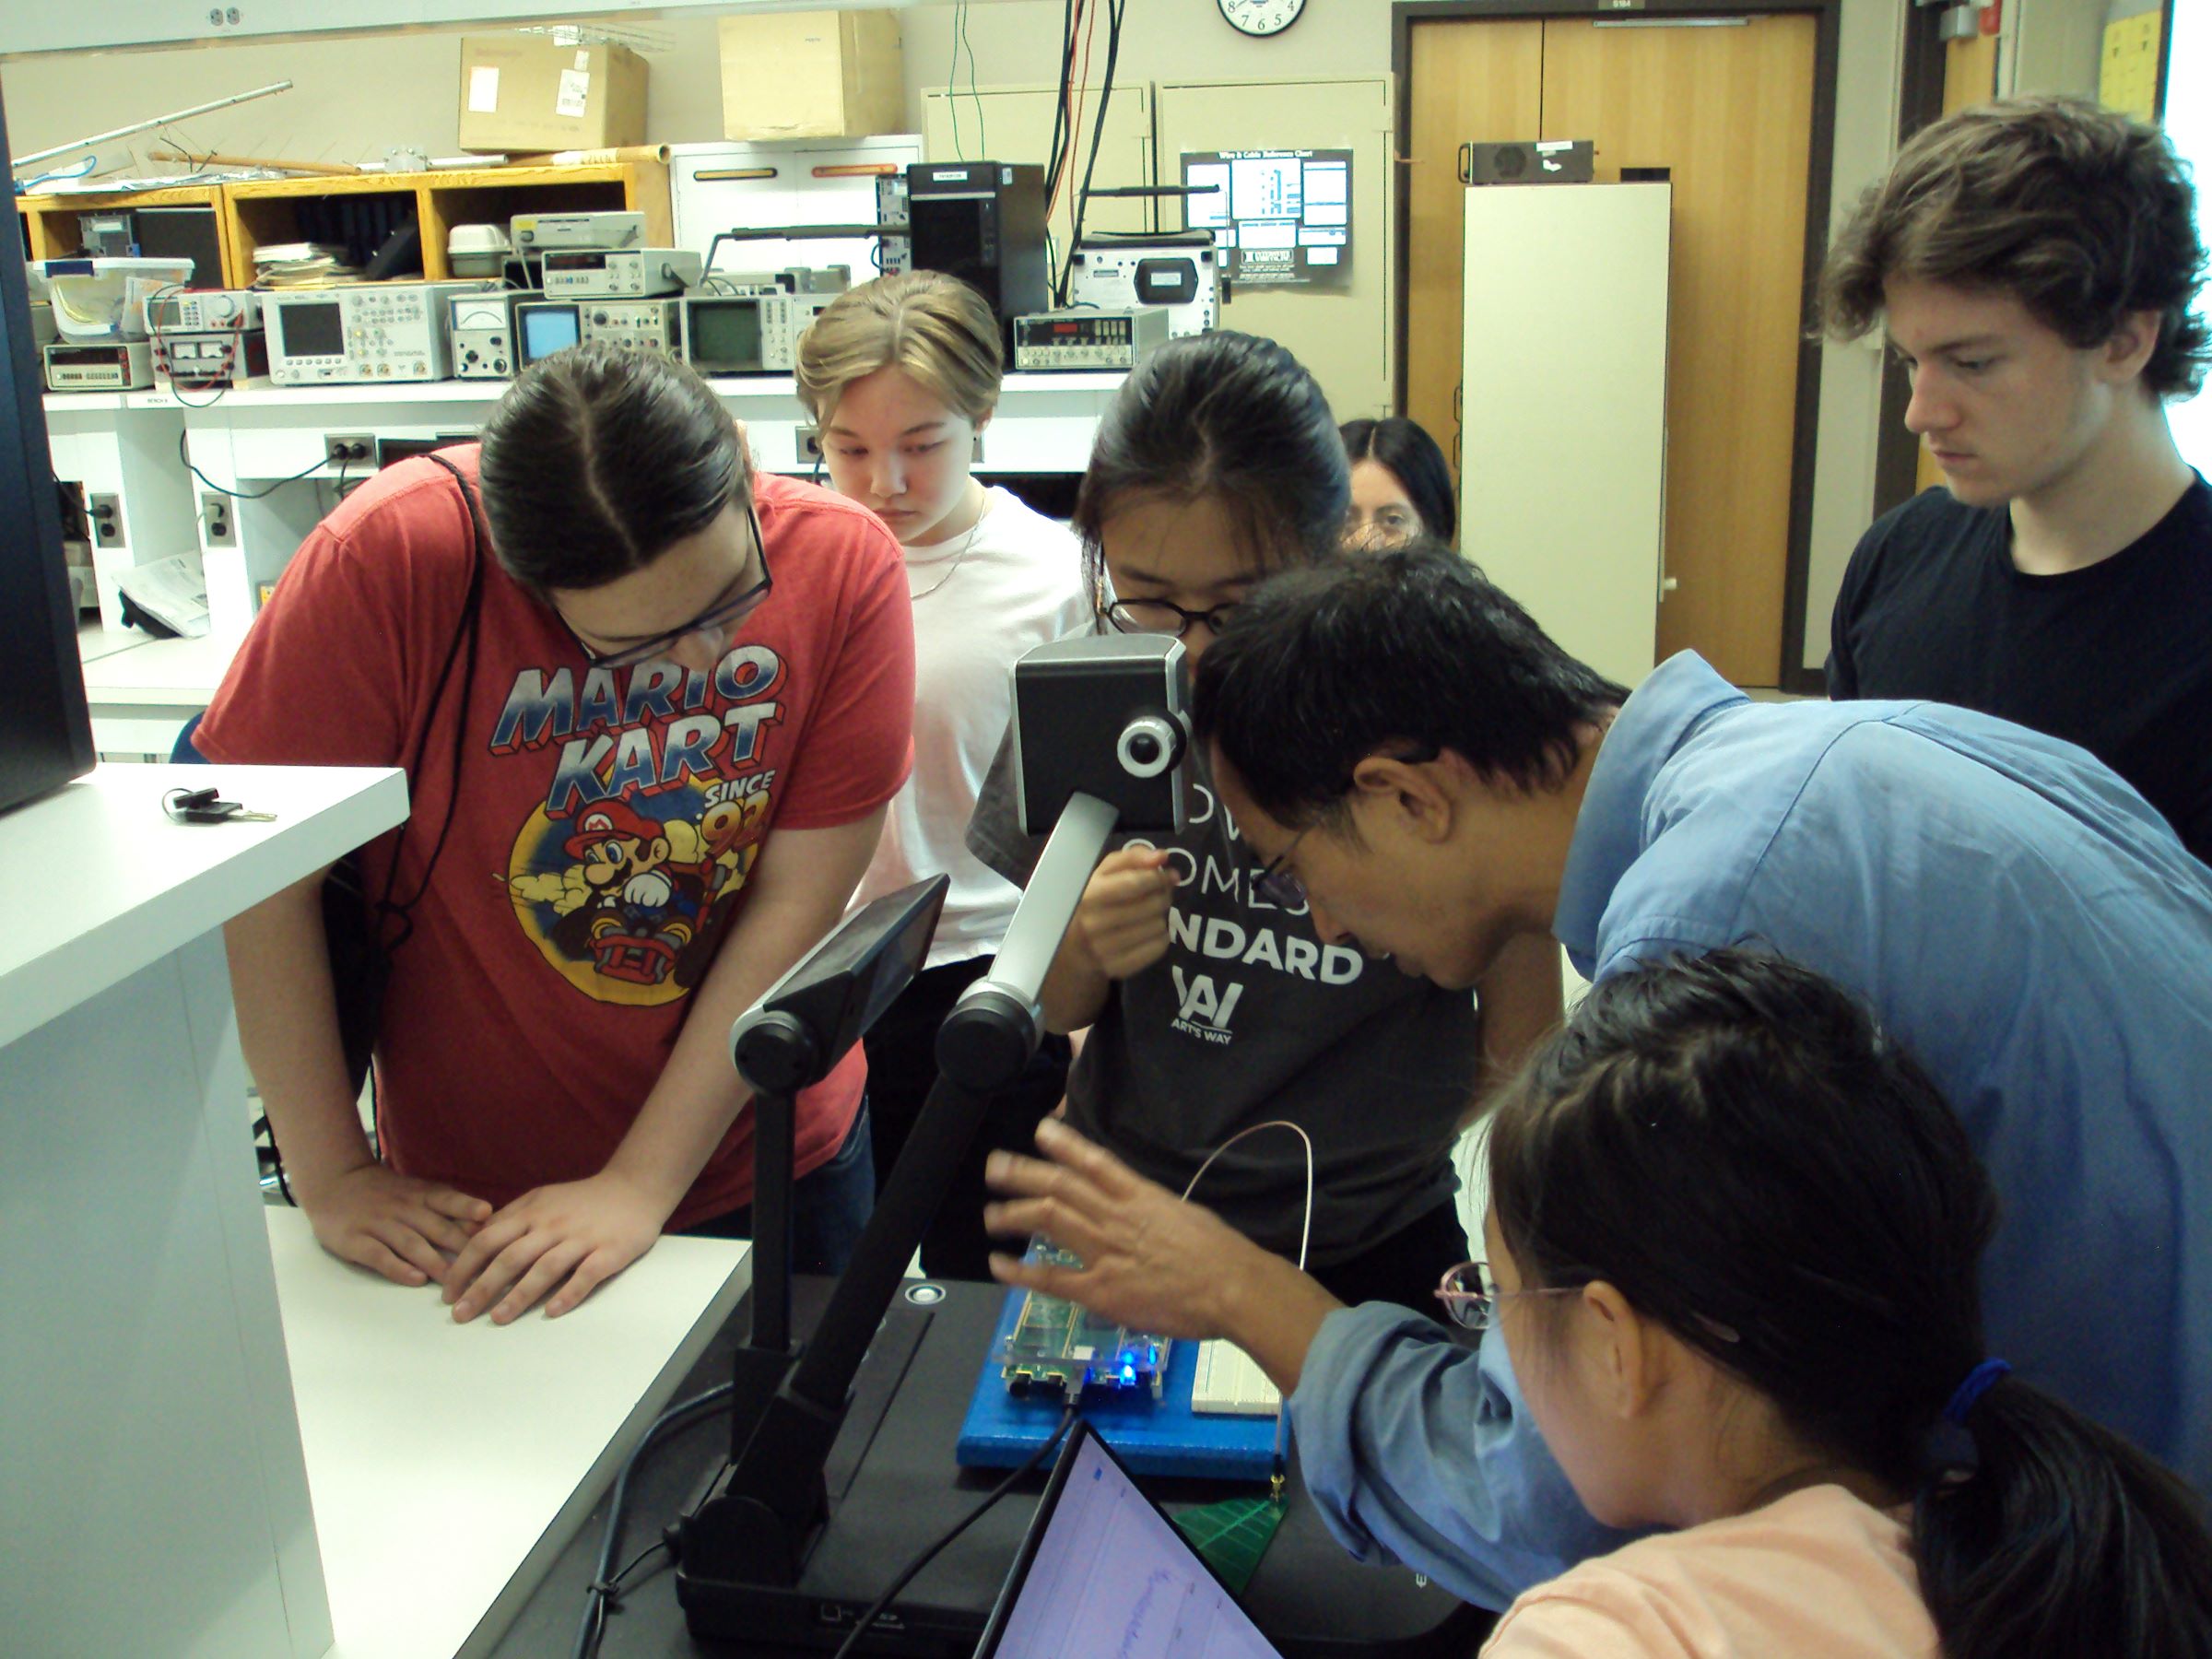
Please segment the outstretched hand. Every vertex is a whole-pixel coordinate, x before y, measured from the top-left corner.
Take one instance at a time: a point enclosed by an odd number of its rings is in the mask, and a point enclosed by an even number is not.
[[[1058,1120],[1047,1118],[1036,1131],[1041,1159],[995,1152],[986,1164],[986,1182],[1009,1199],[986,1206],[984,1225],[993,1235],[1041,1235],[1083,1259],[1081,1269],[1028,1262],[996,1252],[989,1258],[993,1275],[1003,1283],[1063,1298],[1116,1323],[1175,1338],[1204,1339],[1233,1334],[1245,1281],[1272,1265],[1289,1265],[1247,1240],[1210,1211],[1137,1174],[1117,1158]]]

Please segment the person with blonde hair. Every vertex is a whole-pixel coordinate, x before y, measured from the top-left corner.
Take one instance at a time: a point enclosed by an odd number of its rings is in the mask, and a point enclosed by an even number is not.
[[[976,446],[999,400],[1003,360],[997,320],[976,290],[942,273],[918,272],[878,278],[850,290],[827,308],[801,339],[796,366],[797,394],[812,418],[833,488],[877,514],[903,544],[917,647],[913,772],[891,806],[877,854],[853,900],[854,906],[942,872],[952,883],[924,972],[866,1039],[877,1178],[887,1177],[935,1079],[934,1035],[946,1012],[994,956],[1020,894],[966,849],[963,836],[988,767],[1010,717],[1011,665],[1026,652],[1089,623],[1078,547],[1071,532],[971,473]],[[1053,1037],[992,1111],[923,1245],[923,1267],[933,1276],[987,1279],[987,1245],[981,1228],[982,1161],[993,1148],[1028,1146],[1037,1122],[1060,1101],[1070,1055],[1066,1039]]]

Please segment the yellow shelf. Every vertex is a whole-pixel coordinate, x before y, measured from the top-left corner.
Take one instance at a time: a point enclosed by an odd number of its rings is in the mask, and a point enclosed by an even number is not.
[[[517,213],[623,209],[644,214],[648,245],[666,245],[672,231],[668,167],[661,162],[645,161],[573,166],[525,166],[450,170],[407,174],[376,174],[243,182],[223,187],[233,282],[241,287],[252,282],[253,251],[265,243],[300,241],[291,203],[347,194],[411,194],[421,236],[425,279],[439,280],[449,276],[447,236],[455,224],[487,222],[504,225]]]
[[[16,198],[18,218],[23,228],[26,259],[65,257],[76,252],[80,244],[77,216],[88,212],[116,211],[142,207],[203,206],[217,208],[217,225],[227,280],[234,263],[227,234],[227,216],[222,212],[221,185],[211,184],[133,192],[121,191],[30,194]]]
[[[217,208],[226,287],[247,288],[253,282],[253,253],[264,244],[300,241],[296,204],[301,201],[371,194],[409,196],[421,235],[425,279],[448,277],[447,236],[453,225],[475,222],[505,224],[517,213],[621,209],[644,214],[647,245],[669,246],[673,232],[668,167],[654,160],[607,164],[469,168],[406,174],[366,173],[231,182],[135,193],[65,194],[18,197],[27,258],[56,257],[75,252],[78,244],[76,214],[145,206],[208,206]]]

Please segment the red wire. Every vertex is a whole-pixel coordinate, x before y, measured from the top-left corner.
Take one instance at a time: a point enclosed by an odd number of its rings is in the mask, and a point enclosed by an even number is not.
[[[1076,29],[1083,34],[1083,52],[1080,76],[1075,90],[1069,127],[1069,141],[1066,152],[1069,163],[1063,168],[1062,184],[1066,185],[1077,169],[1075,164],[1080,154],[1079,133],[1084,97],[1088,90],[1091,43],[1095,34],[1097,13],[1088,13],[1087,0],[1079,0]],[[1060,199],[1056,191],[1053,203],[1048,205],[1048,218]],[[1069,200],[1075,199],[1071,185]]]
[[[1076,95],[1076,52],[1081,34],[1085,0],[1077,0],[1071,29],[1068,58],[1064,66],[1063,102],[1063,139],[1062,159],[1073,153],[1073,126],[1081,102]],[[1066,170],[1064,159],[1060,168],[1060,177],[1054,181],[1053,195],[1047,205],[1048,222],[1058,203]]]

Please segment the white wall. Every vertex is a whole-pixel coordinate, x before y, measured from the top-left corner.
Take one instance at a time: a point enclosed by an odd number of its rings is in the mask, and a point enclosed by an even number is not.
[[[34,57],[0,64],[10,147],[17,154],[33,153],[108,129],[288,78],[293,90],[186,122],[175,130],[193,149],[298,160],[354,162],[379,159],[387,147],[406,145],[440,157],[456,154],[461,30],[428,30],[359,37],[313,37],[284,42]],[[687,16],[641,23],[629,18],[608,20],[612,27],[651,38],[648,126],[653,138],[669,142],[719,138],[722,133],[717,25],[712,18]],[[101,147],[101,170],[175,171],[147,158],[169,141],[159,132]],[[72,155],[55,164],[73,167],[82,159]]]
[[[1215,0],[1131,0],[1117,71],[1117,79],[1176,81],[1382,74],[1391,70],[1390,8],[1382,0],[1312,0],[1299,21],[1280,35],[1261,41],[1243,35],[1226,23]],[[978,84],[1051,82],[1054,77],[1063,13],[1061,0],[1011,0],[983,8],[969,7],[967,38]],[[944,86],[951,70],[954,5],[924,5],[901,13],[909,93],[927,85]],[[1093,83],[1103,76],[1106,40],[1101,18],[1090,57]],[[958,80],[966,85],[970,57],[962,52]]]
[[[367,161],[403,143],[439,156],[454,154],[459,98],[458,29],[154,51],[42,56],[0,64],[10,142],[17,154],[41,150],[110,127],[289,77],[293,91],[185,123],[179,130],[194,148],[304,160]],[[1230,28],[1213,0],[1134,0],[1117,72],[1120,80],[1232,78],[1386,72],[1390,65],[1388,10],[1379,0],[1321,0],[1286,35],[1256,42]],[[708,141],[723,135],[717,19],[688,14],[641,19],[629,14],[598,21],[650,41],[649,137],[661,142]],[[1049,83],[1055,73],[1062,14],[1060,0],[996,0],[966,8],[978,84]],[[956,7],[943,4],[903,9],[909,131],[919,131],[921,88],[947,79]],[[111,147],[101,161],[121,163],[165,142],[153,134]],[[1103,76],[1106,41],[1101,22],[1091,60],[1094,81]]]
[[[1818,670],[1827,656],[1830,614],[1853,548],[1873,516],[1877,449],[1880,429],[1881,340],[1878,333],[1864,342],[1823,347],[1803,666]],[[1840,227],[1865,188],[1885,173],[1895,152],[1904,33],[1910,0],[1851,0],[1842,9],[1839,54],[1830,230]]]

